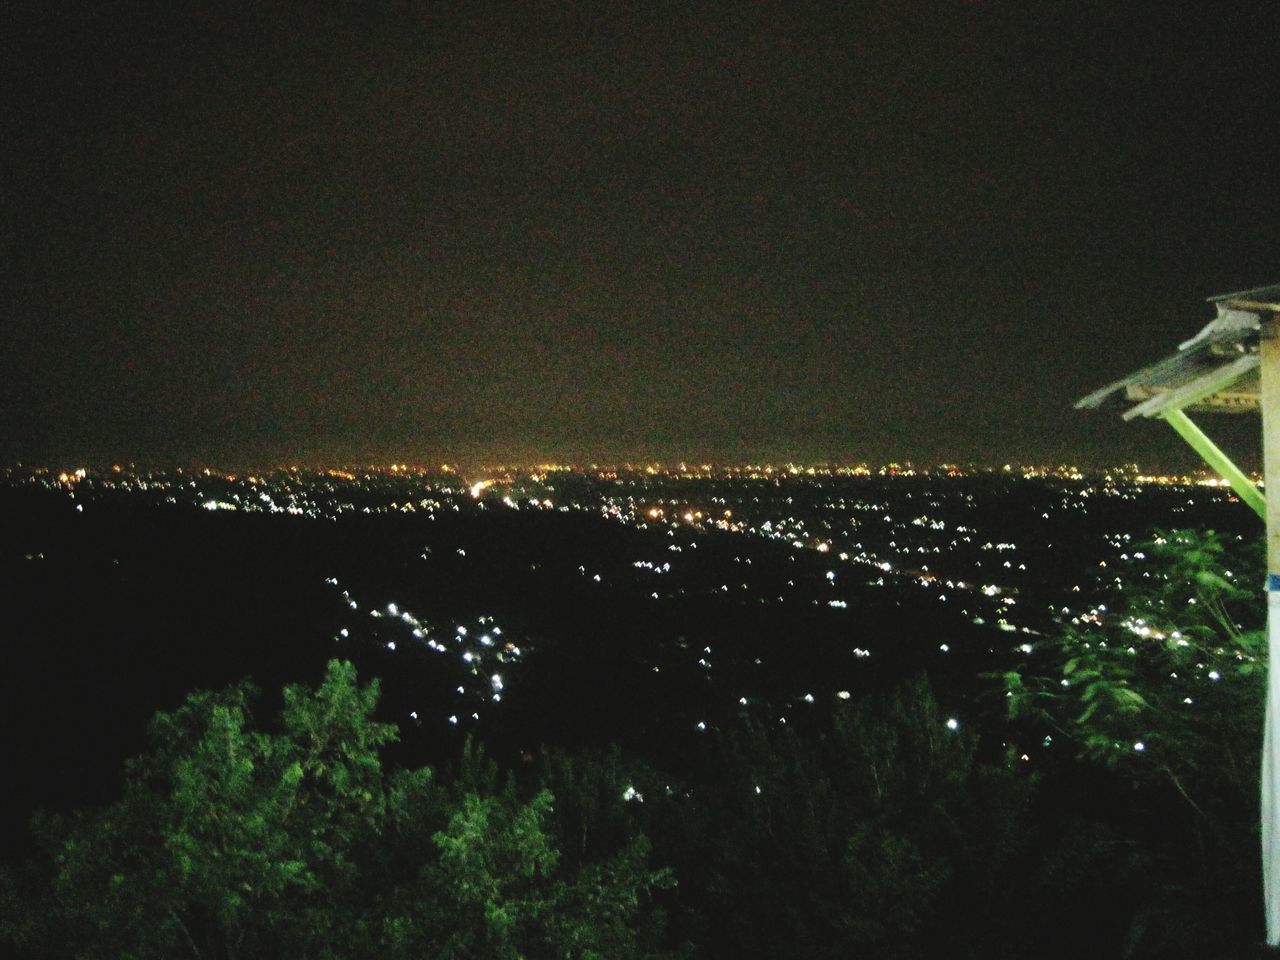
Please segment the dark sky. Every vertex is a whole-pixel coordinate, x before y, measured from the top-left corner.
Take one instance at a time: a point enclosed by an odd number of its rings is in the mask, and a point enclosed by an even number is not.
[[[1195,462],[1165,425],[1072,411],[1073,399],[1171,349],[1210,317],[1206,295],[1280,280],[1275,4],[1249,12],[1121,2],[1007,3],[486,3],[112,3],[7,3],[0,17],[1,202],[0,460],[408,460],[491,457],[1050,461],[1178,466]],[[1248,460],[1257,422],[1205,424]]]

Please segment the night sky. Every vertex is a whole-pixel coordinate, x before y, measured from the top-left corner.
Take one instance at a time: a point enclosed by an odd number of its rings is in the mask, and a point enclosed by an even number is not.
[[[1280,280],[1275,4],[1246,13],[1121,2],[1021,3],[470,3],[425,4],[117,3],[6,3],[0,17],[0,243],[0,461],[244,463],[536,458],[1140,463],[1165,468],[1196,463],[1167,426],[1070,409],[1076,397],[1171,350],[1211,316],[1204,296]],[[1204,423],[1248,462],[1258,421]]]

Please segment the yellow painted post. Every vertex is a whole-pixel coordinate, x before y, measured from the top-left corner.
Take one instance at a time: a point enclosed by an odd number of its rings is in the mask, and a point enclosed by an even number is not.
[[[1169,409],[1162,416],[1205,461],[1207,465],[1227,481],[1238,496],[1265,521],[1267,515],[1264,495],[1213,441],[1180,409]]]
[[[1280,327],[1274,312],[1262,315],[1260,339],[1261,400],[1267,541],[1267,590],[1268,683],[1263,747],[1261,792],[1264,899],[1267,944],[1280,947],[1280,751],[1280,615]]]

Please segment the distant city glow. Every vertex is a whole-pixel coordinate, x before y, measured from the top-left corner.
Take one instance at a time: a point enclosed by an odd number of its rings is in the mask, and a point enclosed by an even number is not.
[[[497,724],[522,690],[526,655],[538,656],[538,640],[475,610],[461,616],[440,579],[466,575],[468,604],[500,603],[506,586],[499,577],[486,582],[489,561],[510,548],[459,534],[452,518],[568,513],[623,526],[636,537],[614,556],[579,549],[557,568],[536,552],[528,557],[540,584],[566,574],[604,610],[631,611],[642,601],[664,623],[664,608],[702,602],[729,621],[773,623],[774,611],[802,615],[805,631],[763,638],[747,659],[713,637],[706,626],[687,627],[681,640],[659,628],[642,654],[644,677],[679,684],[695,676],[710,705],[676,718],[681,731],[718,731],[742,716],[785,723],[800,705],[849,700],[870,669],[896,660],[863,625],[863,612],[898,608],[907,623],[926,608],[945,626],[915,634],[934,658],[954,652],[962,659],[936,662],[988,670],[1034,655],[1041,637],[1065,623],[1084,631],[1111,623],[1112,615],[1078,570],[1056,581],[1055,539],[1125,500],[1162,496],[1184,511],[1192,491],[1202,504],[1228,502],[1232,491],[1195,477],[1154,477],[1129,471],[1102,478],[1067,467],[1016,467],[996,473],[998,488],[1035,501],[1025,514],[1036,535],[1013,526],[961,480],[984,470],[897,465],[885,472],[866,465],[624,465],[604,467],[487,465],[446,471],[398,463],[385,467],[139,473],[125,467],[9,472],[10,482],[43,486],[75,509],[92,509],[96,498],[129,493],[174,510],[280,515],[304,523],[332,523],[346,517],[412,514],[414,529],[452,531],[415,540],[397,585],[378,591],[347,577],[340,557],[326,558],[323,582],[332,595],[335,621],[325,634],[343,653],[376,650],[382,661],[408,670],[427,657],[452,694],[438,705],[422,700],[400,714],[425,727],[460,726],[465,734],[480,715]],[[1142,532],[1108,526],[1081,563],[1116,590],[1143,560]],[[1185,651],[1192,642],[1164,625],[1131,618],[1122,622],[1131,643],[1114,651],[1141,658],[1145,644],[1162,641]],[[1221,651],[1180,669],[1184,679],[1227,683],[1233,651]],[[788,663],[811,656],[807,644],[838,638],[795,682],[769,679],[789,673]],[[32,547],[19,556],[47,563],[46,552]],[[250,518],[204,518],[203,523],[244,523]],[[1204,698],[1178,697],[1190,709]],[[1022,487],[1028,478],[1055,481]]]

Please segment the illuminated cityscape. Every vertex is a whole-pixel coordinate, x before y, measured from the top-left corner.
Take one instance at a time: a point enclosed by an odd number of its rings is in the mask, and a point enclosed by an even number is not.
[[[848,697],[850,688],[866,687],[868,663],[917,664],[951,660],[974,676],[1030,651],[1037,637],[1064,621],[1100,620],[1099,572],[1121,589],[1130,553],[1149,528],[1202,524],[1250,533],[1252,518],[1223,484],[1205,476],[1150,476],[1131,465],[1094,475],[1069,466],[758,465],[656,464],[581,467],[546,463],[532,466],[280,468],[260,471],[11,468],[3,474],[3,494],[86,524],[124,514],[197,532],[223,525],[236,536],[296,537],[310,545],[304,565],[322,572],[305,594],[326,613],[327,635],[345,654],[377,657],[381,674],[402,658],[448,697],[406,695],[399,723],[473,728],[483,717],[501,727],[503,702],[521,690],[527,656],[559,660],[561,633],[618,634],[604,659],[635,657],[647,691],[671,700],[663,735],[716,726],[743,713],[782,720],[816,698]],[[44,543],[39,527],[27,528],[10,563],[58,581],[69,550],[110,554],[110,543],[85,542],[73,526],[61,528],[62,544]],[[356,555],[342,551],[352,536],[368,541]],[[583,715],[582,721],[607,729],[609,715]],[[929,639],[899,633],[906,623],[928,631]],[[695,699],[687,694],[690,681],[703,684]]]
[[[1257,146],[1280,95],[1280,6],[936,3],[591,3],[71,4],[0,4],[5,163],[0,226],[0,955],[29,960],[560,958],[576,960],[1080,960],[1242,960],[1280,937],[1280,753],[1265,624],[1280,625],[1280,538],[1263,563],[1262,449],[1258,425],[1280,295],[1269,231],[1280,196],[1276,153]]]
[[[14,638],[8,660],[22,680],[4,701],[13,718],[56,706],[58,720],[9,739],[15,779],[5,798],[8,849],[23,849],[22,818],[34,808],[109,800],[153,710],[170,708],[184,693],[251,678],[264,689],[319,673],[335,657],[381,685],[381,716],[396,729],[398,760],[443,763],[476,742],[519,771],[548,749],[586,752],[618,748],[658,766],[661,780],[632,773],[617,794],[630,808],[682,802],[680,817],[697,813],[697,771],[742,737],[772,730],[818,744],[841,716],[927,674],[939,711],[934,734],[969,737],[987,754],[1032,776],[1075,776],[1068,731],[1006,721],[995,677],[1051,669],[1063,633],[1114,638],[1135,662],[1166,646],[1183,658],[1169,680],[1183,710],[1202,713],[1238,688],[1257,657],[1237,643],[1213,647],[1128,611],[1125,598],[1153,574],[1144,544],[1154,531],[1209,527],[1242,547],[1257,540],[1257,519],[1224,484],[1204,475],[1152,476],[1132,464],[1097,473],[1068,466],[721,464],[283,466],[254,471],[16,466],[0,471],[0,502],[10,520],[0,553]],[[1106,751],[1137,756],[1158,771],[1179,747],[1154,730],[1141,730]],[[764,802],[788,790],[763,772],[752,772],[747,794]],[[1227,568],[1215,574],[1237,585],[1246,575]]]

